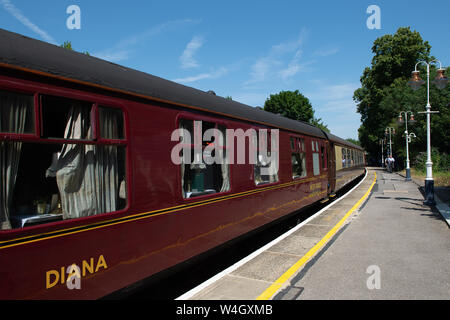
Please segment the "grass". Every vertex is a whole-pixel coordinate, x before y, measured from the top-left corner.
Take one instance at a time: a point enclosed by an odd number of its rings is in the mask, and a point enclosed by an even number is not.
[[[445,171],[433,171],[434,186],[437,187],[450,187],[450,173],[449,171],[443,172]],[[415,169],[411,167],[411,177],[420,181],[425,180],[426,176],[426,173]],[[401,172],[405,174],[405,171]]]

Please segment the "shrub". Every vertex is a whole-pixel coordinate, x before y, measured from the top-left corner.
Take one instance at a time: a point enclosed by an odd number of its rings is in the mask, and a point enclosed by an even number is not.
[[[433,164],[433,171],[440,172],[448,172],[450,168],[450,155],[444,153],[440,153],[436,148],[432,148],[431,156]],[[426,168],[427,152],[420,152],[415,158],[413,162],[415,168],[420,171],[425,172]]]

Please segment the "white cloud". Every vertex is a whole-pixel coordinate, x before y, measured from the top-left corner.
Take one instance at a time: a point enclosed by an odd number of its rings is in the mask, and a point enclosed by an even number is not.
[[[196,24],[200,22],[200,20],[182,19],[184,20],[179,20],[169,21],[155,26],[140,33],[135,34],[131,35],[115,44],[114,46],[108,49],[96,52],[95,51],[92,55],[99,58],[111,61],[116,62],[129,59],[133,52],[133,47],[143,43],[146,43],[147,39],[160,34],[165,31],[171,28],[180,28],[185,26],[189,24]]]
[[[355,90],[360,87],[360,83],[349,83],[329,85],[324,84],[320,85],[319,82],[317,84],[316,91],[309,93],[304,94],[311,99],[315,99],[323,101],[349,100],[353,101],[353,95]],[[321,80],[316,80],[317,81]]]
[[[251,76],[250,80],[246,81],[244,85],[247,85],[265,81],[269,79],[280,78],[285,81],[302,71],[306,65],[314,62],[301,63],[302,50],[300,48],[303,44],[307,35],[307,31],[303,28],[296,40],[285,42],[272,46],[269,52],[266,56],[257,59],[251,68],[250,76]],[[292,55],[288,63],[286,63],[288,53]]]
[[[22,14],[20,10],[13,5],[10,0],[0,0],[4,7],[6,11],[8,11],[12,16],[18,20],[24,25],[34,32],[38,34],[46,41],[53,44],[57,44],[56,42],[48,33],[41,29],[36,25],[31,22],[27,17]]]
[[[245,83],[247,84],[251,84],[253,83],[265,81],[267,77],[272,70],[273,67],[281,65],[282,63],[278,60],[274,58],[270,57],[264,57],[259,59],[252,65],[251,70],[252,70],[250,74],[251,75],[251,79]]]
[[[204,42],[203,38],[199,36],[195,36],[187,45],[183,53],[180,58],[181,64],[181,68],[185,69],[198,67],[199,65],[196,60],[195,61],[194,55],[197,51],[199,49],[203,46]]]
[[[319,49],[315,51],[314,51],[313,55],[318,56],[324,57],[332,55],[337,53],[341,50],[339,48],[335,47],[333,48]]]
[[[278,72],[278,75],[285,81],[287,80],[302,70],[303,66],[300,63],[300,59],[302,54],[302,50],[298,50],[289,64],[287,68],[283,69]]]
[[[298,37],[298,38],[293,41],[290,41],[282,43],[272,46],[271,51],[272,54],[283,55],[281,54],[290,53],[298,50],[299,48],[304,42],[307,36],[307,32],[306,29],[302,29]]]
[[[182,83],[190,83],[206,79],[216,79],[221,77],[227,74],[228,73],[228,69],[223,67],[208,73],[204,73],[194,76],[184,78],[180,78],[172,80],[172,81]]]

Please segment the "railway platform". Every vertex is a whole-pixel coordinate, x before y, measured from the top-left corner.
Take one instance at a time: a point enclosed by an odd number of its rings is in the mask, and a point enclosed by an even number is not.
[[[448,212],[448,204],[438,199],[439,209],[422,205],[424,198],[418,185],[412,181],[408,182],[398,174],[388,173],[380,168],[369,168],[365,179],[344,197],[335,201],[285,234],[209,280],[178,298],[180,300],[254,300],[365,299],[450,299],[450,229],[439,210]]]

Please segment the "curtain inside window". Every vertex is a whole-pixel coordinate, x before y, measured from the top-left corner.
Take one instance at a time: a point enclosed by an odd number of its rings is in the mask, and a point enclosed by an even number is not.
[[[269,168],[270,182],[277,182],[278,180],[278,169],[277,160],[272,158],[270,163]]]
[[[181,172],[181,184],[182,194],[183,198],[186,198],[186,192],[189,191],[185,185],[185,179],[184,181],[186,167],[191,159],[187,160],[188,154],[186,151],[188,149],[185,147],[182,152],[181,165],[180,164]],[[188,132],[189,127],[187,126],[185,121],[180,121],[180,126],[179,131],[181,140],[183,144],[191,144],[191,135],[189,131]]]
[[[0,197],[0,230],[11,229],[10,218],[11,212],[10,212],[20,159],[20,155],[22,146],[22,142],[0,142],[0,184],[1,188]],[[29,96],[5,93],[3,91],[0,95],[0,132],[21,133],[25,133],[26,118],[33,115],[29,111],[32,107],[32,101]]]
[[[60,192],[64,219],[84,217],[112,211],[116,211],[119,190],[117,152],[117,146],[99,145],[65,144],[59,156],[55,174],[57,179],[58,188]],[[90,110],[74,103],[70,110],[69,117],[65,132],[65,139],[86,139],[91,136],[90,115]],[[102,130],[108,131],[108,136],[117,136],[117,113],[104,111],[102,115]],[[48,175],[52,174],[49,168]]]
[[[222,180],[223,178],[222,186],[220,192],[225,192],[229,190],[230,188],[230,177],[229,162],[227,157],[226,140],[226,129],[223,127],[218,126],[221,133],[221,135],[219,135],[218,144],[219,149],[220,147],[221,153],[221,157],[222,161],[221,166]],[[218,150],[215,151],[218,152]]]

